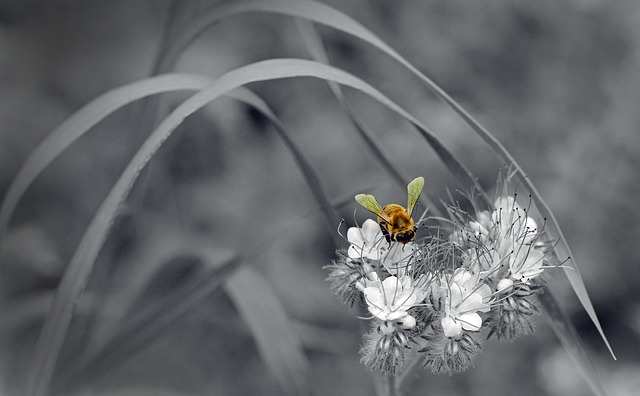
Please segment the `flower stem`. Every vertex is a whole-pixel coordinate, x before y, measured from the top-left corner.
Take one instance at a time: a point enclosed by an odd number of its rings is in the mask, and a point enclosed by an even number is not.
[[[406,385],[408,380],[414,375],[415,371],[421,367],[419,363],[420,363],[421,358],[419,354],[415,354],[415,355],[409,364],[402,372],[398,377],[396,383],[396,388],[401,391]]]
[[[396,384],[396,379],[395,375],[388,375],[390,376],[386,376],[387,392],[387,396],[398,396]]]

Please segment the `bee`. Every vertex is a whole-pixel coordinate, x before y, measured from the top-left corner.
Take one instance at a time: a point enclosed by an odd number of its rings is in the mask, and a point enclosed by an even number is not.
[[[362,206],[376,215],[378,223],[387,242],[396,241],[400,243],[405,244],[413,240],[415,236],[417,229],[411,216],[424,187],[424,177],[417,177],[407,185],[408,201],[406,209],[398,204],[391,204],[381,207],[373,195],[363,194],[359,194],[355,196],[355,200]]]

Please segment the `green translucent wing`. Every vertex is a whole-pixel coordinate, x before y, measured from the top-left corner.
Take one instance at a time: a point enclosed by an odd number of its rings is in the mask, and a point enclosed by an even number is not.
[[[381,218],[385,221],[389,223],[390,221],[389,217],[383,213],[382,208],[373,195],[363,194],[359,194],[355,196],[355,200],[362,206],[371,212],[375,214]]]
[[[408,198],[407,209],[408,214],[411,215],[416,204],[423,190],[424,184],[424,177],[417,177],[410,182],[407,187]]]

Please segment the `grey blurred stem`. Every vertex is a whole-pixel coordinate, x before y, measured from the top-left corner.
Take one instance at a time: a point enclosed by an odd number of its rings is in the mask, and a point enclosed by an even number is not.
[[[395,375],[390,375],[386,377],[387,389],[387,395],[390,396],[397,396],[396,378]]]

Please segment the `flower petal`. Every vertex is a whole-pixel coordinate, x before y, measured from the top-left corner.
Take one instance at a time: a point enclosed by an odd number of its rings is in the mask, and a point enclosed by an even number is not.
[[[473,293],[465,297],[465,298],[455,309],[463,315],[466,313],[481,310],[486,310],[488,307],[488,305],[484,303],[481,295],[477,293]]]
[[[456,308],[462,301],[464,295],[464,291],[462,287],[456,283],[454,283],[449,285],[448,293],[447,306],[448,307]]]
[[[379,288],[375,287],[368,287],[364,289],[365,299],[370,306],[375,306],[381,309],[386,305],[384,299],[384,297],[381,292]]]
[[[449,316],[446,316],[442,318],[441,322],[445,336],[451,338],[457,338],[461,337],[462,333],[462,325]]]
[[[359,259],[365,257],[363,250],[361,245],[358,246],[351,244],[348,249],[348,254],[349,258],[354,259]]]
[[[390,313],[387,315],[386,320],[392,321],[396,321],[401,319],[407,316],[408,315],[406,310],[403,310],[399,309],[395,311]]]
[[[380,239],[382,238],[382,233],[378,224],[374,220],[368,219],[362,224],[362,232],[365,239],[373,245]]]
[[[387,303],[390,307],[397,299],[402,290],[399,279],[394,276],[389,276],[382,282],[382,286],[384,290],[383,293]]]
[[[351,244],[355,244],[356,245],[361,246],[365,243],[363,238],[361,229],[357,227],[350,227],[347,231],[347,239]]]
[[[390,274],[395,275],[402,275],[410,270],[410,262],[414,252],[414,243],[401,244],[392,241],[387,251],[385,246],[381,246],[381,262]],[[380,244],[384,245],[384,243]]]
[[[459,315],[457,319],[461,322],[461,325],[464,330],[475,331],[479,330],[482,324],[482,320],[479,314],[475,313],[464,313],[466,314]]]
[[[468,281],[472,276],[471,272],[468,271],[462,268],[460,268],[455,271],[453,276],[452,281],[460,285],[462,285]]]
[[[511,275],[513,279],[527,281],[536,277],[543,272],[544,254],[540,251],[532,249],[526,249],[522,248],[510,261],[510,265]]]

